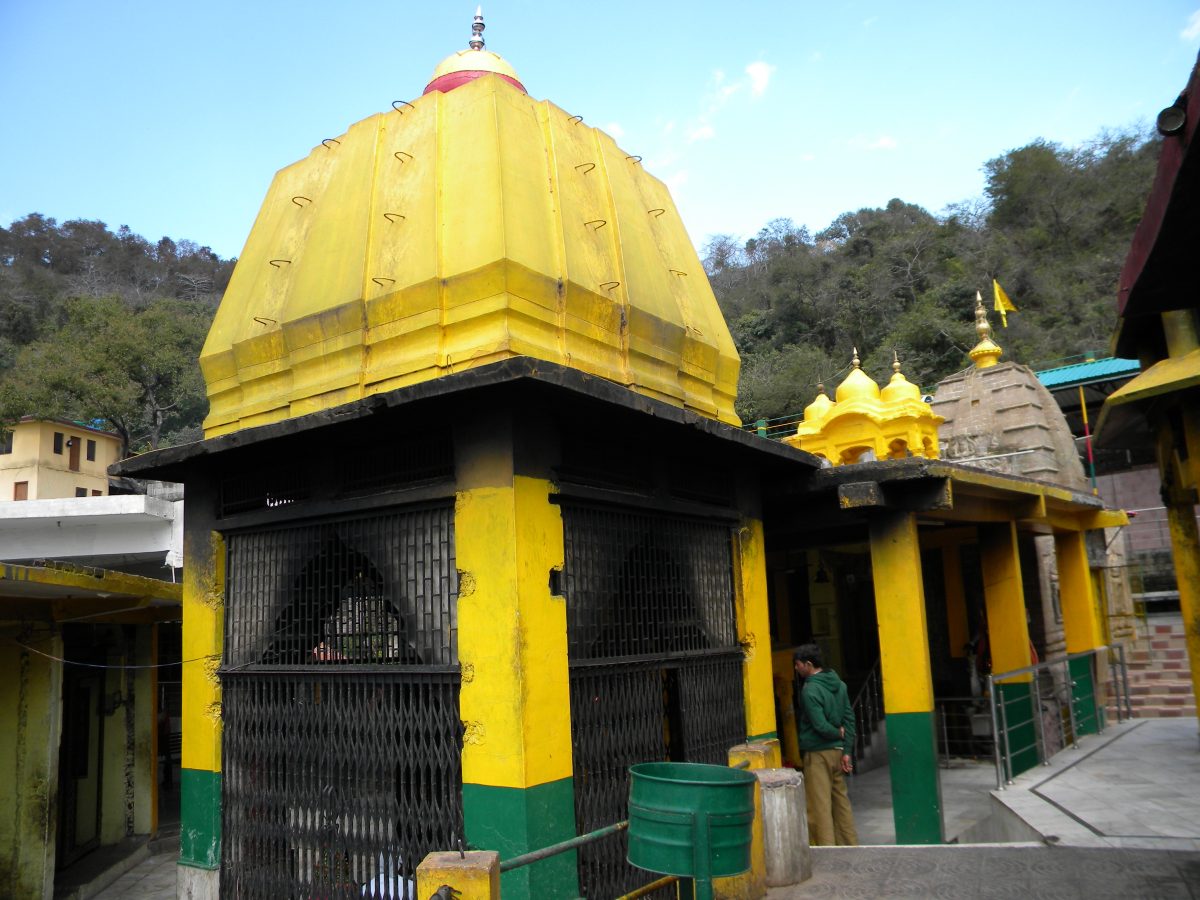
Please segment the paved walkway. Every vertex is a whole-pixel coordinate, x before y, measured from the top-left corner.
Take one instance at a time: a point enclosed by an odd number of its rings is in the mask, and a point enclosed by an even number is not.
[[[95,896],[96,900],[175,900],[176,895],[178,851],[157,854],[150,857],[123,875]]]

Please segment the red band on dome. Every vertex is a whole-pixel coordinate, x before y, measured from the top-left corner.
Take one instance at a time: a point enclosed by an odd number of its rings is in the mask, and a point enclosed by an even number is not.
[[[527,93],[526,89],[518,80],[503,74],[479,70],[464,70],[445,74],[436,78],[429,83],[423,91],[423,95],[434,91],[447,92],[485,75],[494,74],[515,87],[523,93]]]

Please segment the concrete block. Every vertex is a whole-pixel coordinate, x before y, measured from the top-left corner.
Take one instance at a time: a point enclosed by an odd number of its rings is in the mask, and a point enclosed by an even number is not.
[[[789,768],[764,769],[757,773],[762,791],[764,841],[766,860],[766,882],[769,887],[783,887],[805,881],[812,877],[812,862],[807,823],[803,775]]]
[[[205,869],[188,865],[180,864],[177,868],[177,894],[178,900],[219,900],[219,869]]]

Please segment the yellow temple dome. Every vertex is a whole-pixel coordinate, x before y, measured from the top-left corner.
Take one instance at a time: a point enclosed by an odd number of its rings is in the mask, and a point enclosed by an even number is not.
[[[803,417],[805,422],[814,422],[820,420],[834,405],[826,393],[823,384],[818,386],[818,393],[814,400],[804,409]]]
[[[900,371],[898,354],[894,353],[893,377],[882,391],[860,368],[858,354],[855,348],[852,371],[837,389],[835,402],[831,402],[823,390],[806,409],[794,435],[783,438],[784,442],[814,454],[834,466],[914,456],[937,458],[939,451],[937,429],[942,420],[922,398],[919,387],[909,382]]]
[[[853,352],[852,369],[850,373],[836,389],[835,398],[838,404],[855,400],[877,401],[881,395],[879,387],[860,367],[860,362],[856,347]]]
[[[882,388],[880,395],[885,404],[899,403],[905,400],[913,400],[921,403],[922,397],[920,388],[908,381],[901,371],[901,366],[897,354],[894,350],[893,375],[887,385]]]
[[[477,14],[470,47],[440,63],[430,89],[414,101],[366,118],[315,146],[308,156],[277,172],[213,321],[200,361],[209,399],[206,438],[287,419],[522,355],[567,366],[642,394],[730,424],[740,424],[734,409],[740,359],[701,263],[667,188],[609,136],[549,102],[530,97],[505,61],[482,46],[482,14]]]

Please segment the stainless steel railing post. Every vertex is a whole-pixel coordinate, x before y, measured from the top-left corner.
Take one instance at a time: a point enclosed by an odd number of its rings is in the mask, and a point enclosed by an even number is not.
[[[1063,664],[1065,679],[1068,686],[1068,708],[1070,716],[1071,727],[1072,747],[1078,750],[1078,725],[1075,707],[1075,699],[1074,690],[1076,683],[1070,673],[1069,660],[1063,659]]]
[[[990,673],[987,678],[990,711],[992,723],[994,754],[996,772],[997,790],[1005,790],[1001,746],[1001,737],[997,707],[996,686]]]

